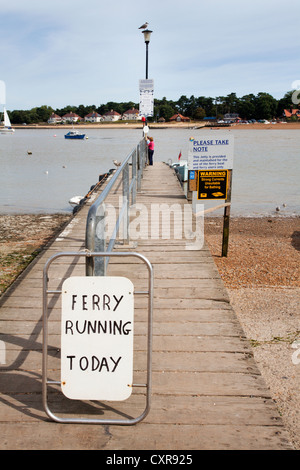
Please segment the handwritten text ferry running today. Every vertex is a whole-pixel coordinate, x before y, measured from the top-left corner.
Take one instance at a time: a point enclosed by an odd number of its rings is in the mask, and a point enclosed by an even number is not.
[[[128,398],[131,392],[132,377],[133,347],[133,286],[130,280],[122,277],[74,277],[66,280],[63,285],[62,304],[62,355],[61,380],[63,393],[69,398],[122,400]]]

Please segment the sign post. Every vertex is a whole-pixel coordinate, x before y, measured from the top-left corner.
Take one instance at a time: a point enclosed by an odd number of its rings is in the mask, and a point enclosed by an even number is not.
[[[207,200],[224,199],[226,204],[224,209],[223,224],[222,256],[227,256],[228,249],[229,235],[230,206],[231,200],[232,176],[234,147],[233,135],[222,135],[212,136],[211,134],[195,138],[191,138],[189,142],[188,160],[189,178],[189,191],[197,191],[197,199],[203,201]]]
[[[222,248],[222,257],[227,257],[229,240],[229,233],[230,211],[230,205],[226,206],[225,206],[224,210],[223,221],[223,229]],[[227,197],[225,200],[226,203],[230,203],[231,201],[232,176],[232,170],[228,170],[229,175],[228,173],[229,183],[227,193]]]

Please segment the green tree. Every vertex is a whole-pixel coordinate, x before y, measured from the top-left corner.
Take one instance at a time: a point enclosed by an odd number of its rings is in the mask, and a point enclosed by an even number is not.
[[[238,112],[239,116],[243,119],[255,119],[256,113],[256,107],[255,102],[256,98],[254,94],[248,94],[250,95],[246,95],[241,98],[240,98],[238,106]]]
[[[199,107],[196,108],[193,118],[199,120],[203,120],[205,116],[206,118],[206,113],[204,109],[205,108]]]
[[[8,112],[12,124],[18,124],[29,123],[28,120],[27,112],[22,110],[15,110],[9,113]]]
[[[76,114],[78,114],[81,118],[85,118],[84,117],[87,113],[88,115],[87,108],[85,105],[81,104],[76,108]]]
[[[257,96],[255,102],[256,100],[256,119],[272,119],[275,115],[276,117],[277,107],[277,100],[275,99],[269,94],[265,92],[260,92]]]
[[[175,113],[175,111],[173,107],[169,104],[166,103],[155,107],[154,114],[157,117],[161,117],[165,119],[165,120],[169,120]]]
[[[197,104],[196,99],[193,94],[192,94],[188,100],[187,107],[185,112],[186,116],[191,118],[193,119],[197,108]]]
[[[230,94],[226,96],[224,102],[225,108],[223,114],[228,113],[236,113],[238,112],[238,108],[239,100],[236,95],[236,93],[230,93]]]
[[[210,97],[199,96],[196,101],[197,107],[197,108],[200,107],[204,109],[205,111],[206,116],[215,116],[216,114],[214,104],[214,99]]]
[[[177,110],[173,101],[169,100],[168,101],[166,97],[161,98],[163,99],[158,99],[154,98],[154,115],[156,119],[163,118],[167,120],[169,120],[177,111]]]
[[[189,100],[186,95],[182,95],[178,100],[176,103],[176,109],[179,113],[184,115],[185,114],[189,104]]]
[[[49,118],[53,111],[52,107],[45,105],[43,105],[43,106],[35,108],[34,108],[39,122],[47,122]]]
[[[72,106],[68,105],[63,108],[54,110],[56,111],[54,112],[60,116],[64,116],[63,115],[71,112],[76,113],[77,109],[77,107],[76,106]]]
[[[284,108],[285,109],[289,110],[298,107],[293,103],[292,98],[292,96],[294,92],[293,90],[288,92],[284,95],[284,97],[279,100],[277,106],[277,116],[282,116],[284,112]]]

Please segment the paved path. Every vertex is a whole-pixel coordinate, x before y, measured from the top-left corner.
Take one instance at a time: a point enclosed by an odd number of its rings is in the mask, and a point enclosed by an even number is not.
[[[233,310],[209,250],[205,247],[197,251],[186,250],[186,240],[174,239],[150,239],[141,241],[131,249],[145,255],[154,267],[154,306],[152,399],[150,413],[143,421],[133,426],[121,426],[85,424],[61,424],[50,420],[44,412],[42,402],[42,270],[47,259],[54,253],[64,251],[78,251],[84,248],[85,224],[89,205],[81,209],[61,234],[36,260],[1,300],[0,319],[0,344],[6,348],[6,363],[0,366],[0,409],[1,449],[82,449],[125,450],[270,449],[289,449],[288,437],[269,392],[255,362],[248,342]],[[110,402],[79,402],[66,399],[56,385],[49,387],[49,403],[55,413],[70,416],[83,415],[102,419],[111,417],[115,419],[131,416],[136,417],[144,407],[145,399],[142,388],[135,389],[129,400],[120,403]],[[173,170],[160,162],[146,168],[138,200],[150,214],[153,204],[188,204]],[[139,382],[145,375],[147,313],[146,300],[142,295],[136,298],[135,325],[134,382]],[[49,372],[53,380],[59,380],[60,358],[60,298],[54,295],[49,304]],[[136,290],[144,290],[146,281],[145,269],[139,260],[122,260],[113,258],[109,266],[108,275],[124,275],[132,280]],[[50,287],[57,288],[65,277],[85,274],[83,259],[64,259],[55,262],[50,273]]]

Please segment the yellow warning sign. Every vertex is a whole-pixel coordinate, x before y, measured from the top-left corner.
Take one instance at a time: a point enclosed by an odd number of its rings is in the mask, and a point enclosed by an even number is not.
[[[226,199],[227,197],[228,174],[228,170],[198,170],[198,200],[201,199],[211,200],[212,199]]]

